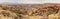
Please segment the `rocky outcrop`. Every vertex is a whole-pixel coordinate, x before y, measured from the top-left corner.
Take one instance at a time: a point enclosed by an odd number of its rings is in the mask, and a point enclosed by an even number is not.
[[[0,8],[0,19],[15,19],[13,18],[17,17],[16,13],[10,11],[2,10]]]

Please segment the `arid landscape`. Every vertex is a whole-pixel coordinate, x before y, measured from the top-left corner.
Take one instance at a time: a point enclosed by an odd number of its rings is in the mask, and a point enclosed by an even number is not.
[[[46,4],[14,4],[16,5],[10,4],[0,4],[0,19],[60,19],[60,4],[48,3],[44,3]]]

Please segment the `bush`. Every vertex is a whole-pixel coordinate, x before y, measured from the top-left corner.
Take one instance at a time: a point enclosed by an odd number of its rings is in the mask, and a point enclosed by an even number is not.
[[[16,13],[19,14],[23,14],[23,12],[18,10],[16,10]]]
[[[19,11],[15,12],[18,14],[23,14],[23,12]]]
[[[47,14],[47,16],[52,15],[50,14],[54,14],[53,13],[49,11]]]

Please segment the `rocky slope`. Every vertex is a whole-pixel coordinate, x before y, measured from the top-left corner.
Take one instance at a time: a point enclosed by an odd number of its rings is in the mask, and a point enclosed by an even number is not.
[[[0,19],[60,19],[60,4],[24,4],[12,5],[4,4],[0,4]]]

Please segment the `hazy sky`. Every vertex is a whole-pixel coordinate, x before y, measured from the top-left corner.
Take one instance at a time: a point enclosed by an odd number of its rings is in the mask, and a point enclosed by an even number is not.
[[[60,0],[0,0],[0,3],[20,3],[29,4],[33,4],[38,3],[36,4],[45,3],[60,3]]]

